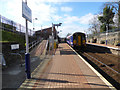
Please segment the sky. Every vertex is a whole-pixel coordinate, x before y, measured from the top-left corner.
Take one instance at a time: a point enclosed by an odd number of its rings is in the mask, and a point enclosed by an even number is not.
[[[34,20],[34,25],[35,31],[42,29],[47,28],[52,26],[52,22],[54,24],[62,23],[62,25],[56,29],[58,30],[56,31],[61,31],[59,34],[60,37],[64,37],[69,33],[79,32],[90,33],[90,31],[88,31],[89,25],[90,20],[97,15],[98,15],[101,13],[103,5],[106,0],[45,0],[27,0],[27,4],[28,6],[32,11],[32,20],[35,18],[37,18],[37,20]],[[25,25],[25,20],[22,16],[22,0],[2,0],[0,2],[0,14],[5,17],[23,25],[24,27]],[[32,29],[33,27],[33,21],[32,23],[28,22],[28,28]],[[114,0],[109,0],[108,1],[116,1]],[[23,0],[24,1],[26,0]]]

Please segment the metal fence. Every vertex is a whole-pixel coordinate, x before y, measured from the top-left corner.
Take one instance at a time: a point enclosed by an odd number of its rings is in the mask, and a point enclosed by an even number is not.
[[[0,15],[0,23],[2,24],[0,25],[0,30],[2,29],[2,30],[10,31],[10,32],[19,33],[19,34],[25,34],[26,33],[26,27],[20,24],[13,21],[13,20],[11,20],[1,15]],[[33,36],[35,32],[36,32],[30,29],[28,29],[28,33],[30,36]],[[9,28],[7,28],[9,26]],[[7,26],[7,27],[6,26]]]
[[[120,28],[118,29],[119,28],[115,29],[109,30],[106,32],[107,31],[102,32],[94,33],[96,34],[91,34],[87,35],[87,38],[91,38],[97,36],[104,35],[108,34],[107,35],[110,33],[120,32]]]

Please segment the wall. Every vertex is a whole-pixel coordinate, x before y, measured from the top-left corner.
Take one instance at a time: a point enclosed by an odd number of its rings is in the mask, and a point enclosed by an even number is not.
[[[118,45],[116,44],[120,43],[120,31],[116,31],[118,32],[109,32],[107,35],[107,44],[110,45]],[[95,43],[101,43],[102,41],[106,42],[106,33],[101,33],[101,34],[93,36],[92,38],[87,38],[87,41],[93,42],[94,39],[97,39],[97,42]]]

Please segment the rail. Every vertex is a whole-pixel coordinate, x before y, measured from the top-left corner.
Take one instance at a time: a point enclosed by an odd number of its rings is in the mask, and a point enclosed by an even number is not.
[[[23,61],[22,56],[20,53],[11,53],[11,55],[16,55],[20,56],[21,60],[21,68],[22,66],[22,59]]]
[[[30,47],[28,48],[30,49],[34,47],[39,43],[43,40],[42,39],[38,41],[34,41],[30,43],[29,44]],[[21,60],[21,68],[22,66],[22,61],[23,59],[21,54],[19,53],[9,53],[12,55],[16,55],[20,56]]]
[[[38,41],[34,41],[30,43],[29,44],[29,49],[33,48],[35,46],[43,40],[44,39],[42,39]]]
[[[120,74],[120,72],[117,71],[113,69],[99,60],[86,53],[83,53],[92,58],[103,65],[115,72],[115,73]]]
[[[0,53],[0,57],[1,61],[0,60],[0,65],[2,65],[6,66],[6,62],[2,53]]]
[[[45,48],[45,54],[46,56],[46,52],[48,45],[48,40],[47,40]]]
[[[3,25],[0,25],[0,30],[3,30],[15,33],[18,33],[24,35],[26,31],[26,30],[25,26],[22,25],[16,22],[5,17],[1,15],[0,16],[0,23]],[[33,36],[35,33],[36,32],[31,29],[28,29],[28,32],[29,36]]]

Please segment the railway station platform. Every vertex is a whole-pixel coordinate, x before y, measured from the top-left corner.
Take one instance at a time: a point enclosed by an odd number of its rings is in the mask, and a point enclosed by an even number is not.
[[[120,46],[109,45],[96,43],[87,43],[85,44],[95,46],[108,49],[110,52],[111,53],[116,55],[120,55]]]
[[[72,89],[91,89],[91,88],[94,89],[98,88],[101,89],[116,89],[100,74],[89,64],[79,55],[70,47],[65,43],[61,43],[56,51],[54,56],[52,56],[52,58],[48,60],[49,59],[44,60],[44,62],[37,67],[32,73],[32,78],[30,79],[26,79],[19,88],[18,90],[20,90],[24,88],[27,89],[37,89],[48,88],[54,90],[58,88],[63,89],[61,90]]]
[[[120,49],[120,46],[109,45],[96,43],[86,43],[89,44],[98,46],[105,47],[113,49]]]

